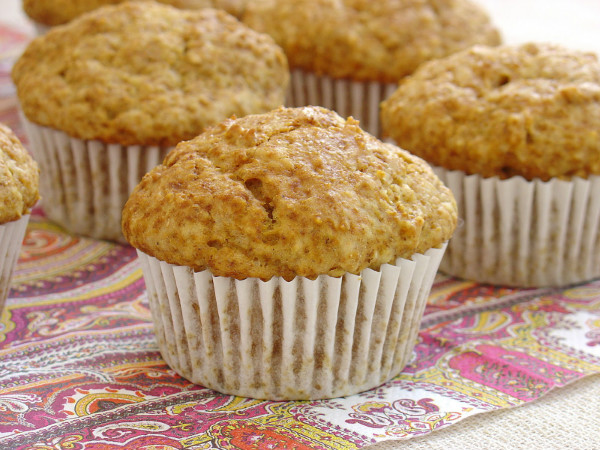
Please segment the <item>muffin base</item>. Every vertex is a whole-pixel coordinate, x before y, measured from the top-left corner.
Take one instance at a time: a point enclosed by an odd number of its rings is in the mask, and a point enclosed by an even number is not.
[[[240,280],[214,276],[207,270],[195,273],[188,267],[171,265],[138,251],[145,280],[159,348],[167,364],[180,375],[193,382],[226,394],[273,400],[322,399],[349,395],[373,388],[394,377],[405,367],[411,356],[428,296],[446,245],[439,249],[431,249],[424,254],[415,254],[411,260],[398,259],[395,265],[384,265],[379,272],[367,268],[360,275],[346,274],[342,277],[320,276],[314,280],[298,277],[289,282],[277,277],[265,282],[255,278]]]
[[[125,243],[121,228],[121,214],[128,197],[145,173],[161,163],[171,148],[152,146],[124,146],[117,144],[108,144],[94,140],[83,140],[71,137],[64,132],[41,126],[28,121],[21,112],[21,120],[30,143],[30,148],[41,169],[40,174],[41,206],[48,218],[72,233],[93,238],[111,240]]]
[[[0,225],[0,313],[3,308],[9,293],[13,272],[18,259],[29,220],[30,215],[23,215],[20,219]]]
[[[397,88],[397,83],[364,82],[341,79],[335,79],[325,75],[319,75],[299,69],[293,69],[291,73],[290,83],[286,100],[286,106],[297,107],[312,105],[324,107],[335,111],[345,118],[350,116],[359,121],[362,129],[377,137],[381,136],[379,116],[379,104],[393,93]]]
[[[450,275],[491,284],[520,287],[564,286],[579,283],[600,277],[600,176],[592,176],[586,179],[576,177],[569,181],[555,179],[545,182],[538,180],[528,181],[519,176],[501,181],[498,177],[488,178],[435,167],[435,172],[452,191],[457,201],[459,216],[464,222],[455,232],[449,243],[447,252],[440,266],[440,271]]]

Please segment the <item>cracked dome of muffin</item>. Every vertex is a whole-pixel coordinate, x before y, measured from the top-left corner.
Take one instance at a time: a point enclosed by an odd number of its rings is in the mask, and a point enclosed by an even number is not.
[[[16,220],[29,212],[39,198],[39,169],[37,163],[33,160],[14,133],[5,125],[0,122],[0,224]]]
[[[48,33],[33,40],[15,64],[12,73],[21,107],[25,115],[31,122],[62,131],[76,138],[128,145],[150,145],[171,146],[182,140],[194,137],[206,128],[233,114],[242,115],[269,111],[283,103],[289,77],[286,56],[270,37],[252,30],[224,11],[212,9],[183,10],[155,2],[127,2],[116,5],[105,6],[77,18],[65,25],[51,29]]]
[[[417,66],[426,61],[445,56],[475,44],[498,45],[501,40],[500,34],[491,22],[486,11],[477,3],[469,0],[261,0],[247,2],[242,20],[256,30],[270,34],[286,53],[291,67],[328,75],[334,78],[346,78],[365,81],[393,82],[413,72]]]
[[[147,254],[172,264],[191,267],[197,271],[209,268],[214,275],[238,278],[257,277],[263,279],[279,276],[289,279],[298,276],[313,278],[321,274],[339,276],[346,272],[357,273],[366,268],[379,269],[381,265],[424,252],[447,241],[456,226],[456,205],[452,195],[423,160],[393,145],[383,143],[361,129],[353,118],[345,120],[332,111],[317,107],[281,108],[267,113],[225,120],[192,140],[180,143],[160,165],[146,175],[134,190],[124,208],[122,224],[125,237],[135,247]]]
[[[577,51],[549,43],[529,43],[515,46],[508,45],[497,47],[477,46],[442,59],[422,65],[415,73],[401,81],[395,93],[380,106],[383,133],[393,138],[397,144],[437,166],[483,176],[504,178],[521,176],[528,180],[579,177],[586,178],[592,174],[600,174],[600,62],[595,54]]]

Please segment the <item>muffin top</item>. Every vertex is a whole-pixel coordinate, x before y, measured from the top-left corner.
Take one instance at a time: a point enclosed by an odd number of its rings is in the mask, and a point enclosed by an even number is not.
[[[105,5],[121,3],[126,0],[23,0],[22,6],[26,14],[33,20],[38,23],[49,26],[54,26],[66,23],[82,14],[96,9]],[[243,7],[246,0],[157,0],[158,2],[168,4],[183,9],[197,9],[210,7],[223,9],[239,18],[243,11]],[[140,1],[138,0],[128,0],[131,1]]]
[[[436,247],[450,238],[457,221],[456,205],[453,196],[424,161],[393,145],[383,143],[360,129],[355,119],[344,120],[334,112],[318,107],[283,108],[264,114],[228,119],[192,140],[181,143],[167,155],[163,163],[147,174],[134,190],[124,208],[122,221],[124,235],[131,244],[145,253],[172,264],[189,266],[198,271],[208,268],[216,275],[238,278],[257,277],[263,279],[279,276],[289,279],[298,276],[313,278],[321,274],[339,276],[346,272],[357,273],[366,268],[378,269],[382,265]]]
[[[487,15],[480,7],[468,0],[258,0],[247,3],[243,21],[256,30],[269,33],[285,51],[291,67],[304,69],[336,78],[393,82],[412,72],[422,62],[447,55],[475,44],[497,45],[500,41],[499,33],[491,24]]]
[[[33,40],[15,64],[12,73],[23,112],[31,122],[61,130],[79,139],[95,139],[108,143],[171,146],[182,140],[194,137],[206,128],[234,114],[243,115],[269,111],[283,103],[289,75],[285,55],[267,34],[256,33],[222,10],[206,9],[190,11],[152,2],[135,2],[103,7],[88,13]]]
[[[37,164],[31,157],[13,132],[5,125],[0,122],[0,224],[16,220],[25,214],[29,213],[30,208],[34,206],[39,198],[39,169]]]
[[[529,180],[536,178],[547,180],[554,177],[586,177],[592,174],[600,174],[600,65],[595,55],[566,49],[556,45],[527,43],[519,46],[484,47],[479,46],[422,66],[412,75],[403,80],[394,94],[381,105],[382,130],[401,146],[436,165],[486,177],[496,176],[503,178],[520,175]]]

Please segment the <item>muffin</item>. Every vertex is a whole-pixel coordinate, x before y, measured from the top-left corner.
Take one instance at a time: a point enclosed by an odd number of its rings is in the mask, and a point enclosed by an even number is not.
[[[27,152],[13,132],[5,125],[0,122],[0,263],[0,313],[8,296],[14,267],[17,261],[28,223],[30,210],[35,204],[39,198],[38,182],[39,178],[39,170],[36,163]]]
[[[106,5],[121,3],[126,0],[23,0],[22,6],[25,13],[34,23],[39,34],[45,33],[51,27],[66,23],[83,14],[89,12]],[[241,17],[245,0],[157,0],[158,2],[171,5],[178,8],[185,9],[215,8],[222,9],[237,17]]]
[[[133,191],[123,210],[123,232],[128,241],[138,249],[161,353],[169,365],[183,377],[223,393],[269,399],[313,399],[348,395],[374,387],[399,374],[411,356],[424,306],[447,241],[456,226],[456,206],[452,195],[424,161],[361,130],[354,119],[345,120],[333,112],[319,107],[280,108],[269,113],[225,120],[192,140],[180,143]]]
[[[463,223],[450,243],[440,269],[449,274],[482,282],[516,286],[559,286],[586,281],[600,276],[600,237],[599,231],[600,191],[600,64],[595,54],[580,52],[545,43],[528,43],[516,46],[485,47],[478,46],[422,66],[412,75],[401,82],[398,89],[381,107],[382,129],[399,145],[435,165],[438,174],[455,193]]]
[[[360,122],[362,128],[377,136],[379,132],[379,103],[395,90],[398,80],[411,73],[423,62],[442,57],[475,44],[498,45],[501,37],[482,8],[468,0],[381,0],[367,2],[363,0],[262,0],[248,2],[243,17],[244,22],[258,31],[269,33],[285,51],[292,70],[291,87],[287,101],[288,106],[320,105],[335,110],[344,117],[351,115]]]
[[[194,137],[206,128],[234,114],[243,115],[269,111],[283,103],[289,77],[285,55],[269,36],[251,30],[223,11],[211,9],[187,11],[156,3],[135,2],[103,7],[80,17],[33,40],[14,66],[12,74],[23,115],[24,125],[35,157],[42,167],[41,185],[45,193],[42,206],[48,217],[71,232],[96,238],[118,240],[122,238],[120,223],[121,210],[129,194],[145,173],[161,162],[167,152],[180,141]]]

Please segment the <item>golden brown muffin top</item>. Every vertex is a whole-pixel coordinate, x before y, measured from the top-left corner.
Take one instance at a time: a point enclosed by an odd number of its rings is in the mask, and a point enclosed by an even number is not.
[[[121,3],[126,0],[22,0],[23,9],[28,16],[37,23],[49,26],[54,26],[63,24],[68,22],[84,13],[91,11],[106,5]],[[215,8],[222,9],[240,18],[243,11],[244,4],[246,0],[156,0],[157,2],[168,4],[178,8],[185,9]],[[140,1],[138,0],[128,0],[126,1]]]
[[[39,198],[39,169],[37,163],[33,160],[14,133],[5,125],[0,122],[0,224],[16,220],[25,214],[29,213],[30,208],[34,206]]]
[[[438,246],[450,238],[457,221],[456,205],[453,196],[424,161],[391,144],[385,144],[360,129],[355,119],[344,120],[334,112],[317,107],[279,109],[265,114],[228,119],[192,140],[180,143],[159,166],[146,175],[131,195],[123,210],[123,233],[130,243],[147,254],[176,265],[189,266],[198,271],[208,268],[216,275],[238,278],[282,276],[289,280],[295,276],[315,277],[321,274],[339,276],[346,272],[358,273],[365,268],[378,269],[382,265]]]
[[[519,175],[530,180],[536,178],[547,180],[553,177],[586,177],[591,174],[600,174],[600,63],[595,55],[566,49],[556,45],[531,43],[518,46],[485,47],[479,46],[422,66],[411,76],[402,81],[396,92],[382,104],[382,124],[384,133],[394,138],[399,145],[436,165],[486,177],[498,176],[502,178]]]
[[[285,55],[269,36],[251,30],[223,11],[211,9],[188,11],[152,2],[136,2],[103,7],[80,17],[33,40],[16,63],[12,73],[21,107],[29,120],[38,124],[61,130],[74,137],[128,145],[173,145],[182,140],[194,137],[206,128],[234,114],[243,115],[269,111],[283,103],[289,75]]]
[[[256,30],[269,33],[285,51],[291,67],[304,69],[336,78],[350,78],[356,80],[374,80],[384,82],[395,82],[413,71],[422,62],[447,55],[475,44],[496,45],[500,43],[499,33],[491,24],[487,15],[480,7],[468,0],[255,0],[247,4],[243,21]]]

